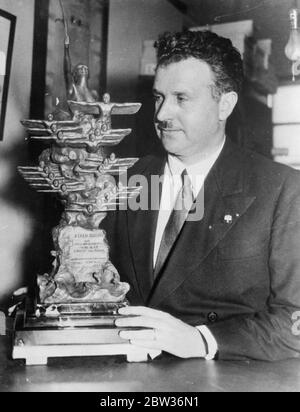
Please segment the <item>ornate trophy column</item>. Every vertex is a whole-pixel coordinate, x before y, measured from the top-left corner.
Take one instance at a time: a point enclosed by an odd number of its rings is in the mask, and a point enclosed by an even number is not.
[[[52,272],[38,277],[38,283],[40,291],[38,310],[42,316],[61,311],[73,313],[88,302],[94,308],[107,302],[115,310],[124,300],[130,285],[120,282],[117,271],[109,260],[109,251],[104,231],[99,229],[99,225],[108,211],[113,210],[122,202],[138,193],[139,188],[122,186],[115,181],[114,176],[122,174],[139,159],[134,158],[118,159],[113,153],[107,158],[104,153],[104,147],[116,145],[131,132],[131,129],[111,129],[111,114],[134,114],[140,109],[140,103],[126,103],[122,104],[110,103],[109,95],[105,93],[103,102],[83,102],[69,101],[69,106],[73,114],[73,120],[67,121],[54,120],[51,114],[47,120],[25,120],[21,122],[27,129],[31,139],[45,141],[51,146],[41,153],[38,167],[19,167],[18,170],[31,187],[42,193],[56,193],[61,199],[65,208],[60,224],[53,231],[53,241],[56,249],[52,253],[54,259]]]
[[[146,360],[148,355],[157,356],[154,352],[136,348],[120,338],[118,328],[113,325],[118,316],[118,308],[127,304],[126,295],[130,287],[127,283],[121,282],[118,272],[109,259],[109,249],[104,231],[98,227],[107,214],[129,198],[138,194],[141,187],[128,187],[115,182],[114,176],[122,174],[139,159],[133,158],[118,159],[114,154],[105,157],[104,147],[116,145],[132,131],[128,129],[112,129],[111,116],[115,114],[124,115],[135,114],[142,106],[138,103],[111,103],[109,94],[105,93],[102,100],[93,102],[69,100],[68,103],[72,116],[70,120],[55,120],[53,113],[45,120],[25,120],[21,122],[28,131],[31,140],[39,140],[49,144],[49,148],[43,151],[39,158],[39,165],[35,167],[19,167],[19,171],[31,187],[42,193],[54,193],[59,196],[65,207],[59,226],[53,229],[53,240],[55,248],[51,253],[54,259],[51,273],[38,276],[39,295],[32,309],[27,305],[16,313],[13,359],[25,359],[27,364],[46,364],[49,357],[70,356],[85,356],[115,354],[125,354],[130,361]],[[80,66],[79,70],[84,77],[87,72],[87,68]]]

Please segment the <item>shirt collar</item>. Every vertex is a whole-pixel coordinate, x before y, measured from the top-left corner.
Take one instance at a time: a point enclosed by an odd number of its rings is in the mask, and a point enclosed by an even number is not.
[[[211,154],[205,158],[196,163],[192,165],[187,166],[183,163],[175,156],[168,154],[168,158],[166,166],[165,173],[169,175],[173,179],[173,183],[178,180],[182,173],[185,168],[191,181],[193,193],[196,198],[200,190],[207,175],[219,156],[224,146],[226,139],[225,135],[223,140],[219,147]]]

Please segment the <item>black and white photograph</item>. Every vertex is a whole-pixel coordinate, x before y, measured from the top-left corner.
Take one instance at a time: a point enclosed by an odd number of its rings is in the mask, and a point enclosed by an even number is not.
[[[0,392],[94,393],[85,406],[133,409],[141,407],[202,407],[201,392],[300,392],[300,0],[0,0]]]

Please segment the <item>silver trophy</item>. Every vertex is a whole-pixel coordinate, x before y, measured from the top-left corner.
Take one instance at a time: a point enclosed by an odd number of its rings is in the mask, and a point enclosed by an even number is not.
[[[34,303],[26,301],[16,312],[12,358],[17,359],[25,359],[27,364],[46,364],[49,357],[125,354],[128,360],[145,360],[150,352],[134,347],[119,337],[119,330],[114,324],[119,308],[127,304],[126,295],[130,287],[127,283],[121,281],[118,272],[109,259],[109,248],[104,231],[98,228],[101,222],[109,212],[138,194],[142,187],[129,187],[122,184],[114,178],[121,175],[139,159],[135,158],[118,158],[112,153],[109,157],[105,154],[108,147],[117,145],[130,133],[132,129],[112,129],[112,115],[131,115],[137,113],[141,107],[141,103],[112,103],[108,93],[104,93],[102,101],[98,101],[88,87],[88,67],[80,64],[71,72],[69,49],[69,38],[66,32],[65,45],[65,77],[67,81],[67,110],[57,109],[48,116],[47,120],[25,120],[21,122],[28,132],[30,139],[46,142],[50,146],[40,154],[38,166],[18,167],[19,172],[32,188],[41,193],[54,193],[60,198],[64,206],[64,212],[58,226],[53,229],[53,266],[51,272],[36,277],[39,292]]]

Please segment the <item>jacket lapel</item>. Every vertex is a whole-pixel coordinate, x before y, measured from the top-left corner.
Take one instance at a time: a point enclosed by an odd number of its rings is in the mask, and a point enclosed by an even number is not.
[[[135,270],[136,278],[140,293],[145,303],[145,305],[153,285],[153,255],[155,235],[159,209],[159,205],[161,190],[161,185],[155,190],[151,190],[151,177],[156,176],[157,179],[163,175],[165,164],[165,157],[152,157],[146,168],[138,173],[143,175],[145,181],[140,196],[140,201],[146,201],[148,208],[135,210],[127,210],[127,217],[130,249]]]
[[[165,298],[176,290],[185,280],[190,275],[194,272],[208,255],[227,234],[254,201],[255,197],[247,195],[244,185],[245,178],[242,163],[242,158],[239,150],[231,143],[228,140],[219,158],[211,170],[204,184],[204,211],[203,218],[199,221],[187,221],[184,226],[180,235],[170,254],[165,266],[161,273],[156,280],[148,299],[147,304],[154,307],[158,305]],[[201,198],[197,197],[198,204],[201,205]]]

